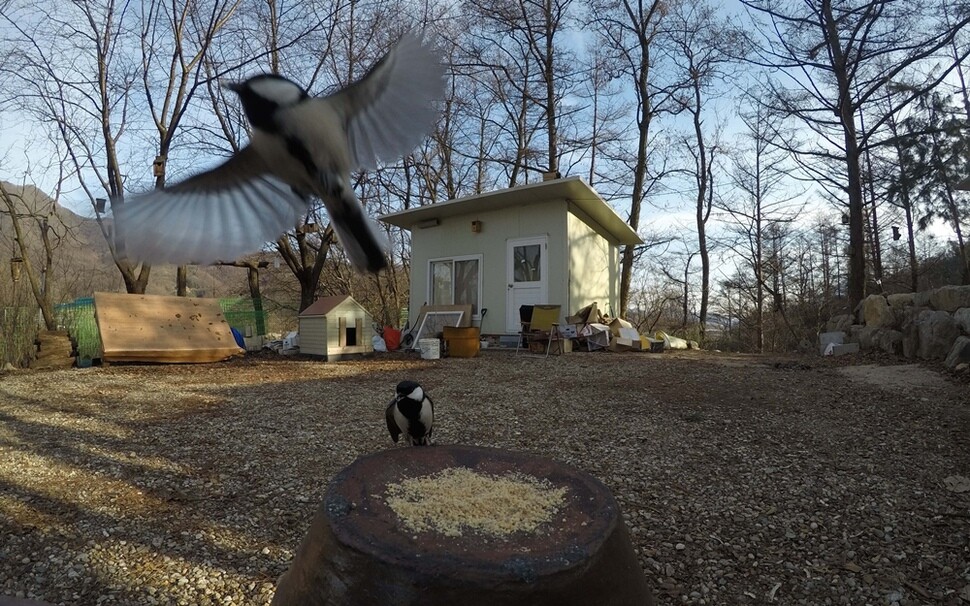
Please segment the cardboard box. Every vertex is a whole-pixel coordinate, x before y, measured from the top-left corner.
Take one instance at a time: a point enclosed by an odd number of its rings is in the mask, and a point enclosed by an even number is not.
[[[567,339],[577,338],[579,333],[577,326],[570,324],[566,324],[559,327],[560,334]]]
[[[611,351],[618,352],[629,351],[633,350],[634,346],[632,339],[621,337],[616,337],[610,341],[609,350]]]
[[[608,347],[610,342],[610,332],[608,326],[594,323],[584,326],[580,334],[583,338],[584,336],[589,352]]]
[[[611,333],[615,336],[625,336],[621,334],[621,329],[633,329],[633,325],[629,322],[625,320],[619,318],[615,318],[610,322],[609,326]]]
[[[583,324],[599,322],[601,318],[601,314],[598,310],[596,301],[593,303],[583,308],[574,315],[566,317],[566,322],[570,324],[583,325]]]

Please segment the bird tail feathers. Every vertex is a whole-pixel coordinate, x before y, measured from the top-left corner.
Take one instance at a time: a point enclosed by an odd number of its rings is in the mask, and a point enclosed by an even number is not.
[[[387,266],[386,252],[389,248],[389,242],[387,238],[380,230],[375,221],[364,215],[359,204],[355,202],[359,216],[349,216],[343,213],[331,213],[332,224],[338,239],[354,266],[361,270],[376,273]]]

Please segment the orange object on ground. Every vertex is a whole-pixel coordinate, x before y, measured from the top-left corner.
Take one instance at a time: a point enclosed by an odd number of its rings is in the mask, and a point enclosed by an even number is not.
[[[385,326],[383,330],[383,336],[387,350],[392,351],[399,349],[401,340],[401,331],[389,326]]]

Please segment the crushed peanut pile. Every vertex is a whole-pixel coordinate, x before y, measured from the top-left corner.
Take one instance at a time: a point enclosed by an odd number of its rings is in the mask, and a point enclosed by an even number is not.
[[[547,481],[522,474],[495,476],[479,473],[467,468],[457,467],[446,469],[431,475],[405,480],[398,484],[388,484],[386,492],[386,503],[397,515],[406,528],[414,532],[434,531],[449,537],[462,536],[463,531],[475,531],[493,537],[505,537],[517,532],[534,532],[539,525],[550,520],[564,503],[566,488],[555,488]]]

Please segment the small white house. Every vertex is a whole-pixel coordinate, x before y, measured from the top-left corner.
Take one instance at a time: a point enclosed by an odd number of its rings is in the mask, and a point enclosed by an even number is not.
[[[300,353],[324,357],[328,362],[372,353],[374,331],[371,317],[366,310],[349,295],[339,295],[320,298],[299,314]]]
[[[643,244],[636,232],[580,177],[571,177],[530,184],[405,210],[380,217],[382,221],[411,231],[410,317],[416,317],[422,305],[472,304],[474,323],[486,334],[516,334],[520,329],[520,305],[559,304],[565,317],[596,301],[601,311],[618,313],[620,270],[619,246]],[[489,310],[482,322],[481,309]]]

